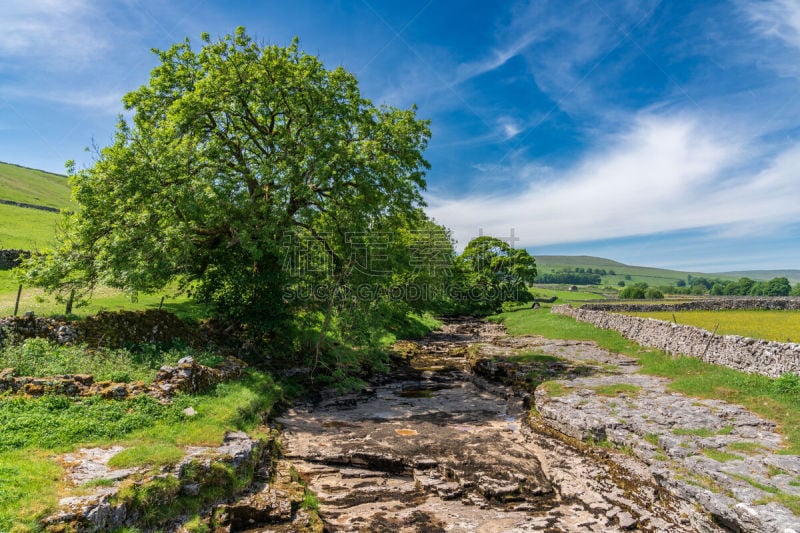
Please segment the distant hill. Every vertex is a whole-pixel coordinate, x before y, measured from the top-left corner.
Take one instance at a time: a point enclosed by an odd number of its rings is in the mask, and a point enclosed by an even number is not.
[[[0,201],[15,202],[54,209],[59,209],[71,206],[71,189],[66,176],[28,168],[12,164],[0,162]],[[0,202],[0,248],[17,248],[37,250],[53,245],[59,213],[11,205]]]
[[[0,200],[5,200],[54,208],[68,207],[71,202],[71,190],[66,176],[28,168],[8,163],[0,162]]]
[[[725,276],[739,278],[746,277],[758,281],[767,281],[777,277],[787,277],[792,284],[796,283],[800,283],[800,270],[796,269],[786,269],[782,270],[762,270],[740,271],[736,271],[720,273],[719,276]]]
[[[536,262],[540,272],[545,273],[566,269],[582,268],[587,271],[590,267],[593,270],[599,269],[606,270],[606,274],[601,276],[603,285],[617,286],[619,282],[623,280],[626,284],[644,282],[651,286],[668,285],[674,285],[678,280],[688,281],[689,276],[716,277],[736,279],[732,276],[712,275],[705,273],[681,271],[629,265],[608,259],[590,256],[572,256],[536,255]]]
[[[536,255],[536,262],[540,272],[545,273],[566,269],[602,269],[608,272],[613,270],[614,275],[608,274],[602,276],[603,284],[614,286],[620,281],[628,283],[645,282],[652,286],[663,285],[674,285],[677,280],[688,281],[689,276],[713,279],[734,280],[744,277],[759,281],[766,281],[776,277],[787,277],[792,284],[800,282],[800,270],[765,270],[735,271],[715,273],[690,272],[629,265],[608,259],[590,256],[574,256]]]

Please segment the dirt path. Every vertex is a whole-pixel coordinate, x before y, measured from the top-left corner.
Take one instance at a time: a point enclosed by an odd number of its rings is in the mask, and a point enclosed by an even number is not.
[[[354,395],[335,395],[314,405],[298,405],[278,420],[284,429],[282,439],[285,456],[320,499],[320,514],[328,531],[401,532],[468,531],[491,532],[536,531],[619,531],[633,529],[655,531],[718,530],[689,502],[673,499],[658,484],[647,465],[621,453],[588,452],[579,444],[552,436],[552,430],[534,431],[527,422],[526,393],[507,380],[509,368],[503,366],[503,357],[515,356],[526,341],[505,337],[503,327],[468,319],[449,323],[425,341],[404,344],[408,365],[386,382]],[[554,377],[575,376],[616,366],[631,365],[589,344],[549,341],[552,351],[577,361],[565,365],[554,358],[543,369]]]

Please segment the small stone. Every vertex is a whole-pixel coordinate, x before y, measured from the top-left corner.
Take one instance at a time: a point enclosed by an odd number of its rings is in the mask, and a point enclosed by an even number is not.
[[[619,522],[619,526],[623,529],[630,529],[634,527],[637,523],[636,519],[634,519],[630,513],[623,511],[617,515],[618,520]]]
[[[183,414],[188,417],[192,417],[196,415],[198,413],[197,412],[194,408],[190,406],[182,410]]]

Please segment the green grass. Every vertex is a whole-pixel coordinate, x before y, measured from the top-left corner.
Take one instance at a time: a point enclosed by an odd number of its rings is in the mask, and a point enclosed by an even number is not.
[[[0,199],[57,208],[68,207],[71,201],[71,188],[65,176],[5,163],[0,161]]]
[[[0,248],[7,249],[15,249],[38,250],[49,248],[54,245],[57,224],[60,215],[57,213],[0,204]]]
[[[553,397],[566,395],[572,392],[572,388],[561,383],[556,381],[547,381],[540,384],[539,386],[543,388],[548,394],[548,395]]]
[[[34,529],[36,519],[53,510],[66,488],[63,484],[61,467],[53,460],[53,451],[65,452],[80,446],[119,444],[128,449],[112,461],[122,464],[166,464],[177,460],[179,447],[192,445],[205,446],[218,446],[227,430],[245,430],[257,436],[262,413],[269,410],[282,395],[282,389],[267,375],[250,370],[240,381],[219,384],[212,393],[198,396],[178,396],[172,405],[163,405],[146,395],[125,402],[90,398],[75,400],[58,396],[48,396],[40,398],[0,398],[0,531],[10,531],[14,525]],[[185,417],[180,411],[191,405],[198,413],[192,417]]]
[[[163,349],[151,344],[144,344],[128,349],[113,349],[101,348],[89,350],[82,346],[61,345],[41,338],[27,339],[22,343],[0,347],[0,368],[14,368],[19,376],[45,377],[69,374],[90,374],[98,381],[110,380],[117,382],[143,381],[148,382],[152,380],[157,370],[164,365],[174,365],[181,357],[192,356],[202,364],[219,358],[210,353],[198,351],[188,347],[179,346]]]
[[[728,450],[737,451],[749,454],[757,453],[762,451],[769,450],[765,446],[759,443],[755,442],[743,441],[728,444],[727,446]]]
[[[716,435],[716,432],[708,428],[696,428],[692,429],[688,428],[672,428],[672,433],[677,436],[695,436],[703,438],[708,438]]]
[[[670,378],[669,389],[694,397],[721,400],[740,405],[768,419],[775,421],[785,436],[787,447],[785,453],[800,454],[800,395],[793,387],[789,393],[781,386],[787,379],[774,379],[754,374],[748,374],[724,367],[706,363],[696,358],[686,357],[673,357],[659,350],[643,347],[625,338],[616,331],[599,329],[587,323],[579,322],[569,317],[549,313],[549,309],[535,309],[497,315],[491,319],[503,321],[511,335],[541,335],[548,338],[596,341],[600,348],[637,358],[643,373]]]
[[[730,453],[715,449],[706,448],[701,451],[704,455],[718,462],[727,462],[735,460],[741,460],[744,458],[742,456]]]
[[[564,359],[556,356],[531,352],[529,353],[524,353],[503,357],[502,358],[503,360],[519,364],[532,363],[541,364],[561,362],[565,361]]]
[[[113,456],[108,462],[108,466],[114,468],[124,468],[144,465],[159,466],[176,464],[184,455],[184,451],[179,447],[171,444],[157,443],[148,443],[150,444],[134,446],[126,449]]]
[[[624,394],[628,396],[638,396],[638,395],[642,388],[639,386],[623,383],[614,384],[592,387],[592,389],[599,395],[604,396],[615,397],[621,394]]]
[[[715,325],[719,324],[717,335],[736,335],[782,342],[800,342],[800,311],[774,310],[725,310],[723,311],[685,311],[675,312],[674,316],[678,323],[694,326],[710,331],[714,330]],[[643,313],[625,313],[633,316],[648,317],[673,322],[673,313],[668,311]]]
[[[553,303],[556,305],[564,303],[579,302],[583,302],[587,300],[596,300],[606,298],[601,292],[599,288],[591,287],[583,287],[577,291],[561,290],[549,287],[545,285],[536,285],[530,289],[535,298],[550,298],[557,295],[557,300]],[[543,305],[548,306],[551,304],[544,304]],[[529,307],[531,305],[525,304]]]
[[[51,510],[57,500],[62,474],[62,468],[50,459],[49,454],[24,450],[18,450],[9,452],[0,453],[0,531],[9,532],[17,524],[33,524],[39,516]]]
[[[206,317],[208,313],[204,307],[192,301],[186,295],[170,296],[175,292],[169,288],[162,293],[149,295],[141,294],[133,302],[128,294],[109,288],[100,288],[95,291],[89,304],[85,306],[73,306],[73,314],[78,318],[96,314],[101,311],[158,309],[162,296],[166,296],[163,305],[163,309],[174,313],[181,317],[195,320]],[[47,295],[42,289],[23,287],[19,309],[19,315],[31,310],[38,316],[46,316],[63,315],[66,304],[57,302],[54,296]],[[0,316],[9,316],[13,313],[18,287],[18,282],[11,271],[0,270]]]

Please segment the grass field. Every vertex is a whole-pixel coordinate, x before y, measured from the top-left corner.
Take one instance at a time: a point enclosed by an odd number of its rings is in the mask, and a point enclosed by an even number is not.
[[[667,321],[673,321],[673,315],[677,323],[695,326],[710,331],[718,324],[717,334],[724,335],[735,335],[784,342],[800,342],[800,311],[762,310],[725,310],[723,311],[684,311],[672,313],[668,311],[641,313],[628,312],[624,313],[634,316],[654,318]]]
[[[183,318],[196,319],[206,316],[205,310],[200,306],[192,302],[185,296],[172,297],[173,291],[167,289],[163,294],[139,295],[134,303],[128,295],[117,290],[106,288],[100,288],[95,293],[88,306],[73,307],[73,314],[79,317],[84,317],[102,311],[158,309],[162,296],[167,296],[164,301],[163,309],[174,313]],[[23,287],[18,314],[22,314],[28,311],[32,311],[38,316],[50,316],[63,314],[65,310],[65,305],[56,301],[54,297],[46,294],[43,290],[29,287]],[[13,314],[14,306],[18,288],[18,284],[10,271],[0,270],[0,316],[8,316]]]
[[[0,248],[6,249],[13,248],[32,250],[39,250],[53,246],[59,214],[51,212],[0,204]]]
[[[670,388],[677,392],[700,398],[718,399],[740,405],[768,419],[775,421],[786,438],[786,453],[800,454],[800,386],[793,381],[743,373],[729,368],[705,363],[698,358],[686,357],[672,357],[659,350],[643,347],[625,338],[616,331],[600,329],[565,316],[552,314],[545,308],[533,310],[525,310],[497,315],[491,318],[504,323],[512,335],[541,335],[551,339],[589,340],[610,351],[631,356],[638,360],[643,373],[671,378]]]
[[[0,199],[58,208],[69,207],[71,200],[71,192],[69,184],[65,176],[50,173],[6,163],[0,162]],[[4,227],[1,222],[0,227]]]

